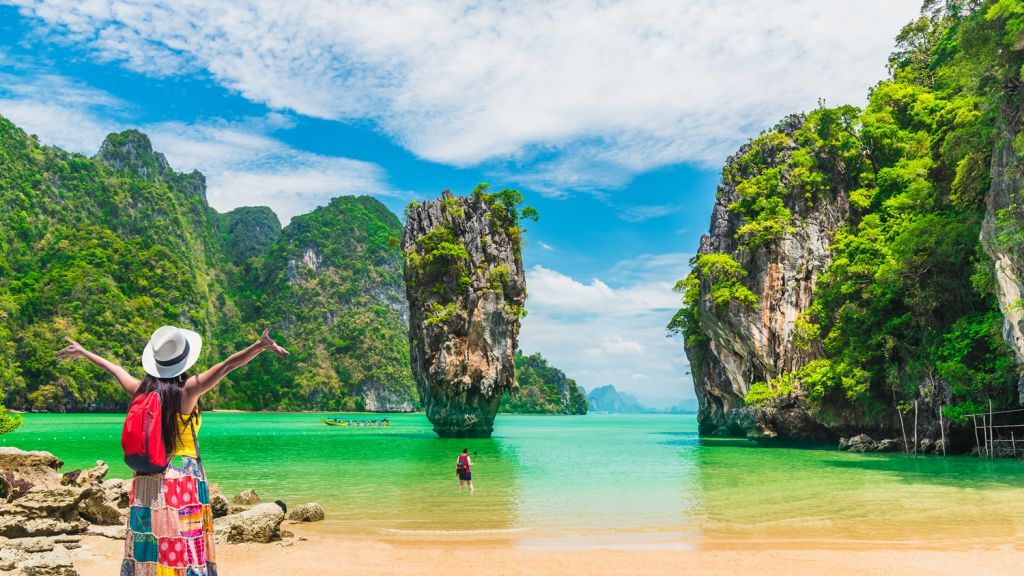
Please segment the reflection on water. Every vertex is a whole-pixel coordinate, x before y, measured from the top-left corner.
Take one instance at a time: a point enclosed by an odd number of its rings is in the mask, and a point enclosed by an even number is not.
[[[708,540],[746,539],[803,541],[812,540],[848,540],[864,542],[920,543],[930,541],[948,544],[988,541],[1011,542],[1021,536],[1024,518],[1023,466],[1013,461],[982,461],[967,457],[908,457],[896,454],[853,454],[821,449],[763,448],[743,441],[703,440],[696,454],[705,512],[701,533]]]
[[[497,538],[538,545],[636,547],[652,544],[674,548],[737,540],[829,540],[920,542],[1011,541],[1024,533],[1024,494],[1021,463],[984,461],[963,457],[913,459],[898,455],[860,455],[827,450],[760,447],[742,440],[698,440],[693,416],[595,416],[575,417],[499,415],[493,439],[436,439],[424,415],[396,415],[388,428],[333,428],[322,425],[315,414],[213,414],[206,415],[200,441],[209,476],[229,495],[251,486],[266,498],[294,503],[319,502],[327,512],[326,530],[367,533],[386,537]],[[111,476],[126,477],[129,471],[120,463],[120,415],[29,415],[23,428],[0,438],[0,444],[52,451],[67,462],[66,470],[104,460],[112,464]],[[456,456],[465,446],[473,456],[476,494],[460,493],[454,472]]]

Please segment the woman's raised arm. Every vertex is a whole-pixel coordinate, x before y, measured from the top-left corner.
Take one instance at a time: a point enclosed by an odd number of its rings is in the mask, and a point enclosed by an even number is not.
[[[129,395],[134,395],[140,385],[140,381],[132,376],[124,369],[120,366],[98,355],[87,350],[80,344],[70,338],[66,337],[69,345],[57,352],[57,358],[62,361],[72,361],[80,357],[84,357],[97,366],[105,370],[114,376]]]
[[[270,336],[270,329],[268,326],[263,332],[259,340],[246,348],[233,354],[225,360],[215,365],[195,378],[190,378],[184,387],[189,400],[194,400],[212,388],[231,372],[245,365],[266,349],[283,358],[288,356],[289,352],[275,342]]]

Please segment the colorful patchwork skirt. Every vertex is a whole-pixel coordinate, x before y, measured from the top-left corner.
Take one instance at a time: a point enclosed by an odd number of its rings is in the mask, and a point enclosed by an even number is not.
[[[132,482],[129,522],[125,545],[125,555],[120,572],[121,576],[216,576],[212,514],[209,502],[209,492],[203,469],[199,460],[182,455],[182,467],[170,466],[161,474],[136,474]]]

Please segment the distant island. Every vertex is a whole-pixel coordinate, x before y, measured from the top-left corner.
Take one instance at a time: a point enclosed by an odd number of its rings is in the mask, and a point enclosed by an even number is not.
[[[670,413],[678,414],[697,413],[697,399],[681,399],[678,403],[665,407],[657,407],[646,405],[635,396],[631,394],[619,391],[612,385],[606,385],[593,389],[586,397],[591,412],[626,414]]]

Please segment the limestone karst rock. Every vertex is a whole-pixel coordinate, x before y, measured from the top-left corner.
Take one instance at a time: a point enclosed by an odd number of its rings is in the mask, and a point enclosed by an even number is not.
[[[406,256],[405,281],[409,304],[411,365],[421,400],[436,433],[442,437],[490,437],[502,393],[515,387],[514,352],[527,293],[521,255],[519,219],[515,199],[477,191],[471,197],[456,197],[446,191],[440,198],[409,207],[402,243]]]
[[[819,429],[797,406],[756,413],[744,406],[743,400],[751,384],[800,368],[821,353],[818,342],[807,347],[795,346],[794,321],[811,303],[816,280],[831,258],[829,247],[835,232],[844,222],[849,209],[846,190],[835,189],[829,202],[805,203],[801,196],[793,195],[786,206],[794,215],[790,231],[751,250],[742,248],[736,234],[744,218],[731,208],[739,196],[731,167],[748,151],[749,144],[741,148],[727,163],[712,214],[710,231],[701,238],[698,254],[729,254],[746,272],[745,283],[759,299],[757,306],[715,304],[710,297],[711,280],[706,274],[701,276],[700,320],[707,338],[687,346],[687,353],[695,369],[695,389],[700,405],[698,418],[701,434],[728,433],[755,436],[772,436],[782,431],[783,435],[817,436]],[[781,166],[797,147],[790,138],[805,122],[799,114],[784,119],[776,128],[785,144],[772,151],[770,167]],[[782,186],[788,186],[789,174],[782,173]]]

